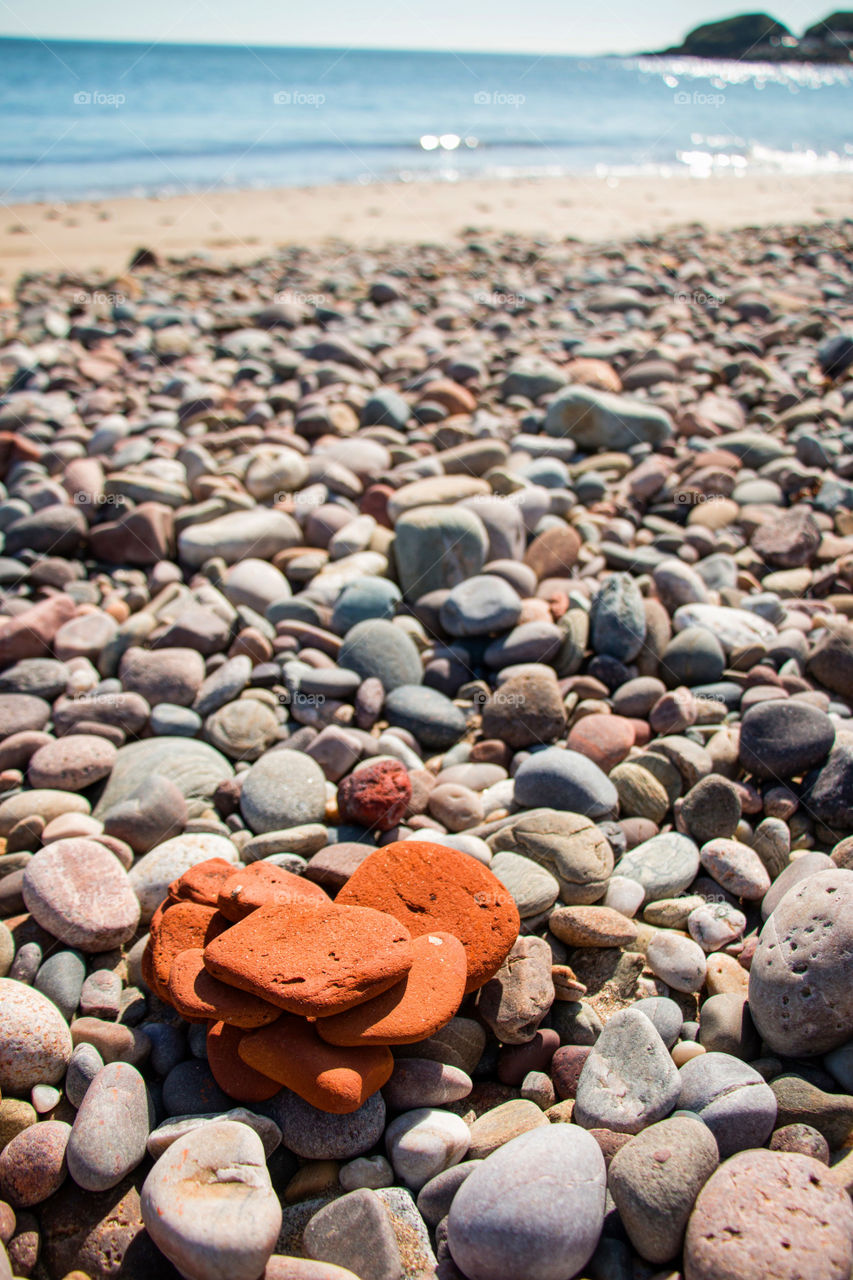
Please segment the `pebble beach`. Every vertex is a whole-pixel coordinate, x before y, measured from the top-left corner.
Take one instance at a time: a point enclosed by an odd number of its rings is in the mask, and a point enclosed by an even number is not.
[[[140,249],[109,272],[40,264],[11,285],[0,327],[0,1280],[850,1280],[853,1246],[853,221],[841,217],[736,228],[693,223],[604,239],[486,228],[417,243],[303,242],[233,264],[206,254]]]

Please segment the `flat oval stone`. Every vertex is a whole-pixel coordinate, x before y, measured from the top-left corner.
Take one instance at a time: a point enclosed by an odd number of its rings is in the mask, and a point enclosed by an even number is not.
[[[837,1048],[849,1040],[853,1018],[853,984],[850,980],[849,958],[853,950],[853,871],[841,869],[818,872],[786,893],[762,928],[750,969],[749,984],[749,1005],[756,1027],[772,1051],[786,1056],[813,1055]]]
[[[580,753],[555,747],[531,754],[519,768],[515,776],[515,800],[518,805],[531,809],[542,807],[579,813],[594,819],[613,816],[618,809],[618,795],[612,783],[595,763]]]
[[[575,1121],[585,1128],[606,1128],[625,1133],[636,1133],[668,1115],[677,1103],[680,1086],[679,1074],[658,1032],[645,1015],[629,1007],[618,1011],[612,1016],[594,1045],[584,1065],[578,1084],[574,1116]]]
[[[659,931],[651,939],[646,950],[647,963],[652,972],[675,990],[689,993],[699,991],[704,983],[706,972],[706,957],[701,947],[690,938],[674,933]]]
[[[460,1162],[468,1151],[471,1136],[468,1126],[461,1117],[447,1111],[429,1108],[419,1108],[413,1111],[404,1112],[389,1124],[385,1137],[386,1150],[396,1175],[407,1187],[416,1192],[428,1181],[447,1168]]]
[[[684,892],[696,877],[700,866],[699,851],[693,840],[677,833],[668,833],[654,837],[637,846],[622,857],[618,864],[618,875],[635,880],[644,887],[647,902],[677,896]]]
[[[285,748],[268,752],[245,773],[240,796],[240,810],[252,833],[260,834],[305,824],[322,822],[325,815],[325,776],[319,765],[304,753]]]
[[[515,815],[510,822],[487,839],[488,846],[495,852],[507,849],[539,863],[555,876],[559,885],[561,902],[572,905],[594,903],[603,896],[613,871],[614,860],[613,849],[603,833],[590,819],[579,814],[544,808]]]
[[[738,1154],[720,1166],[700,1192],[688,1224],[685,1246],[686,1275],[692,1280],[794,1280],[808,1275],[809,1280],[847,1280],[853,1261],[853,1205],[845,1190],[831,1179],[829,1172],[820,1162],[801,1154],[751,1149]]]
[[[46,744],[38,749],[30,759],[28,769],[28,780],[33,787],[65,790],[74,792],[82,791],[107,776],[111,771],[116,755],[116,748],[105,738],[91,734],[75,734]]]
[[[388,1107],[397,1110],[410,1110],[419,1106],[438,1107],[468,1096],[473,1086],[469,1075],[457,1067],[427,1059],[404,1058],[396,1060],[392,1074],[382,1091]]]
[[[124,1061],[105,1065],[93,1079],[81,1103],[75,1119],[67,1152],[69,1173],[77,1185],[89,1191],[104,1191],[116,1185],[144,1159],[149,1131],[149,1101],[144,1079],[137,1069]]]
[[[605,1200],[605,1162],[596,1140],[574,1125],[548,1125],[520,1135],[503,1146],[470,1173],[454,1196],[448,1219],[448,1244],[454,1260],[469,1280],[563,1280],[583,1269],[597,1245],[603,1227]],[[566,1203],[572,1204],[572,1213],[565,1213]]]
[[[739,746],[740,760],[745,769],[763,779],[787,780],[821,764],[829,754],[835,741],[836,731],[831,718],[818,708],[805,702],[779,699],[760,703],[752,707],[744,714],[740,729]]]
[[[547,870],[532,860],[512,852],[502,851],[494,856],[490,864],[490,870],[508,889],[517,905],[521,917],[536,916],[549,909],[557,899],[560,886],[555,877]]]
[[[402,727],[412,733],[420,745],[430,751],[444,751],[455,745],[466,731],[467,722],[463,713],[452,701],[438,690],[417,684],[399,685],[386,696],[383,713],[391,725]]]
[[[65,1155],[71,1128],[67,1123],[49,1120],[29,1126],[14,1136],[0,1152],[0,1195],[17,1209],[32,1207],[47,1199],[56,1192],[65,1180],[67,1173]]]
[[[777,1104],[774,1092],[754,1068],[727,1053],[709,1052],[686,1061],[678,1073],[680,1086],[679,1109],[696,1113],[713,1133],[723,1159],[745,1148],[762,1146],[776,1123]]]
[[[347,632],[338,657],[338,666],[357,673],[362,680],[378,677],[386,693],[402,685],[420,684],[422,677],[422,665],[418,651],[411,637],[399,626],[383,618],[371,618],[355,624]]]
[[[381,1138],[385,1125],[386,1107],[381,1093],[374,1093],[358,1109],[346,1114],[333,1114],[318,1109],[294,1093],[284,1089],[269,1104],[274,1119],[281,1129],[283,1145],[301,1158],[310,1160],[349,1159],[360,1155],[374,1147]]]
[[[608,1166],[608,1187],[633,1245],[645,1260],[662,1264],[675,1257],[681,1248],[688,1219],[698,1194],[719,1163],[719,1156],[713,1135],[703,1123],[685,1116],[675,1116],[654,1124],[633,1138],[616,1152]]]
[[[40,1083],[55,1084],[62,1079],[73,1050],[71,1035],[67,1024],[52,1001],[31,987],[11,979],[1,978],[0,983],[0,1088],[4,1093],[21,1094]]]
[[[23,896],[28,909],[42,927],[58,939],[87,953],[107,951],[127,941],[134,933],[139,922],[139,904],[127,874],[113,854],[97,841],[80,838],[60,840],[41,849],[31,860],[24,871]]]
[[[770,877],[759,856],[751,847],[736,840],[724,839],[713,839],[702,846],[700,853],[701,864],[714,880],[735,896],[748,901],[760,901],[771,887]]]
[[[174,1142],[157,1162],[143,1185],[140,1200],[143,1223],[157,1246],[188,1280],[258,1280],[274,1248],[282,1222],[281,1207],[270,1182],[263,1146],[257,1135],[246,1126],[232,1121],[220,1121],[202,1126]]]

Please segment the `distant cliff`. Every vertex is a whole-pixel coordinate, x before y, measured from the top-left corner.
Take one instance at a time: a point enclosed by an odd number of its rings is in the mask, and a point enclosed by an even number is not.
[[[704,24],[692,30],[680,45],[654,52],[654,56],[686,56],[754,61],[805,61],[843,63],[853,62],[853,11],[836,11],[822,21],[811,25],[799,38],[785,25],[765,13],[740,14],[731,18]]]

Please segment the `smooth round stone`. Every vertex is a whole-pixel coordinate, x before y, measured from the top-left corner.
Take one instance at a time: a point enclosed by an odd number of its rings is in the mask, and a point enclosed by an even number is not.
[[[339,1181],[345,1192],[364,1187],[375,1189],[392,1186],[394,1182],[394,1174],[391,1166],[384,1156],[378,1155],[370,1157],[359,1157],[340,1168]]]
[[[390,724],[408,730],[425,749],[433,751],[444,751],[456,744],[466,731],[467,723],[464,714],[452,701],[439,691],[417,684],[398,685],[386,696],[383,714]]]
[[[240,810],[252,833],[259,834],[305,824],[322,822],[325,815],[325,776],[319,765],[307,755],[286,748],[269,752],[253,765],[245,775],[240,796]]]
[[[606,893],[601,901],[603,905],[612,909],[629,918],[633,918],[642,906],[645,899],[645,894],[642,887],[638,882],[619,875],[613,875],[608,884]]]
[[[853,1017],[853,988],[849,976],[849,957],[853,949],[853,871],[834,869],[817,873],[787,892],[762,928],[750,969],[749,1004],[756,1027],[772,1051],[786,1056],[813,1055],[835,1049],[849,1040]]]
[[[105,1065],[93,1079],[81,1103],[75,1119],[67,1150],[68,1170],[77,1185],[88,1191],[104,1191],[116,1185],[144,1159],[150,1126],[149,1117],[149,1101],[144,1079],[134,1067],[124,1061]]]
[[[302,534],[296,521],[282,511],[260,507],[247,510],[235,511],[206,522],[189,526],[181,531],[178,537],[179,559],[190,568],[198,569],[209,559],[222,558],[229,566],[251,557],[268,560],[281,550],[300,545],[302,541]]]
[[[470,1130],[461,1117],[443,1110],[424,1107],[402,1113],[388,1125],[385,1135],[386,1151],[397,1178],[413,1191],[418,1191],[425,1183],[450,1166],[459,1163],[467,1153],[471,1138]]]
[[[615,1153],[608,1168],[608,1187],[631,1242],[643,1258],[652,1263],[665,1263],[680,1252],[689,1217],[698,1194],[720,1163],[715,1138],[701,1121],[683,1116],[675,1116],[658,1122],[633,1138]]]
[[[642,596],[634,578],[628,573],[613,573],[606,580],[594,600],[591,615],[591,643],[596,654],[606,654],[626,664],[637,657],[644,643],[646,634],[646,622]]]
[[[549,871],[530,859],[508,851],[502,851],[491,859],[490,870],[509,891],[519,910],[519,915],[523,918],[538,915],[552,906],[558,897],[560,888],[558,881]]]
[[[128,876],[114,855],[103,844],[82,838],[56,841],[40,850],[25,867],[22,893],[27,908],[41,926],[58,939],[87,953],[107,951],[127,941],[134,933],[139,922],[139,904]]]
[[[725,902],[715,904],[707,903],[691,912],[687,920],[687,928],[690,935],[702,948],[707,953],[719,951],[730,945],[744,934],[747,923],[746,917],[742,912]]]
[[[216,1121],[195,1130],[173,1143],[157,1162],[143,1185],[140,1200],[142,1220],[155,1244],[188,1280],[258,1280],[276,1243],[282,1220],[281,1206],[272,1187],[260,1138],[247,1126],[231,1121]]]
[[[310,1160],[342,1160],[361,1155],[373,1148],[381,1138],[385,1126],[386,1108],[381,1092],[374,1093],[354,1112],[344,1115],[328,1113],[319,1110],[288,1090],[284,1090],[269,1103],[273,1118],[281,1129],[283,1145],[299,1157]]]
[[[193,709],[163,702],[152,709],[149,723],[153,734],[159,737],[171,736],[193,738],[202,728],[202,717]]]
[[[213,713],[220,707],[237,698],[249,682],[252,674],[252,659],[246,654],[239,654],[226,661],[205,678],[196,697],[194,709],[200,716],[205,717]]]
[[[119,666],[119,677],[124,690],[139,694],[153,707],[162,701],[184,706],[191,706],[203,682],[205,673],[204,659],[198,651],[185,647],[168,647],[150,651],[135,647],[126,651]]]
[[[704,983],[706,971],[706,958],[701,946],[691,939],[678,934],[661,931],[653,935],[646,949],[647,962],[653,973],[675,990],[689,993],[699,991]]]
[[[221,753],[205,743],[176,736],[166,736],[131,743],[119,749],[112,772],[95,810],[95,816],[102,819],[113,806],[131,797],[154,773],[169,778],[187,799],[188,817],[195,818],[211,804],[213,794],[219,783],[233,774],[232,766]]]
[[[683,798],[681,809],[681,819],[687,829],[688,834],[700,845],[718,837],[729,838],[734,835],[741,817],[741,801],[737,790],[729,780],[714,774],[697,782]]]
[[[481,709],[483,735],[496,739],[515,749],[551,742],[563,736],[566,726],[566,713],[558,684],[550,668],[540,672],[534,670],[515,675],[503,680]]]
[[[635,742],[635,726],[628,720],[618,715],[593,713],[585,716],[575,723],[569,733],[567,740],[567,748],[584,754],[606,773],[612,769],[628,755]]]
[[[776,1124],[777,1102],[772,1089],[755,1069],[730,1054],[719,1052],[707,1052],[686,1062],[678,1072],[680,1082],[679,1109],[696,1113],[714,1134],[722,1160],[746,1148],[762,1146]]]
[[[487,646],[484,657],[487,666],[500,670],[510,667],[531,663],[546,663],[556,655],[562,643],[563,635],[551,621],[535,620],[528,622],[523,622],[504,635],[494,640]]]
[[[167,894],[169,885],[192,867],[211,858],[220,858],[231,863],[238,863],[240,859],[236,848],[228,838],[211,833],[198,832],[179,835],[165,841],[137,860],[127,876],[139,901],[142,921],[146,924]]]
[[[692,627],[704,629],[715,635],[727,654],[738,648],[770,643],[777,637],[776,627],[746,610],[700,603],[680,606],[673,615],[673,627],[677,633]]]
[[[683,893],[696,877],[700,866],[699,850],[692,839],[676,833],[666,833],[652,838],[635,847],[622,857],[617,866],[618,875],[637,881],[644,888],[647,902],[677,896]]]
[[[749,901],[761,900],[770,888],[770,878],[764,865],[753,849],[736,840],[715,839],[702,846],[700,853],[701,864],[711,877],[732,894]]]
[[[402,598],[398,587],[387,579],[377,578],[363,578],[344,587],[335,603],[332,613],[331,627],[337,634],[344,635],[358,624],[373,619],[389,620],[394,617],[397,605]]]
[[[52,658],[30,658],[21,660],[5,670],[0,676],[0,693],[10,693],[31,695],[51,702],[66,691],[70,672],[67,665]]]
[[[668,1115],[677,1103],[680,1087],[679,1074],[657,1030],[645,1015],[630,1007],[619,1010],[612,1016],[595,1042],[584,1066],[578,1083],[574,1115],[574,1120],[585,1128],[606,1128],[625,1133],[636,1133]]]
[[[42,1083],[55,1084],[62,1079],[73,1048],[69,1028],[56,1006],[45,996],[31,987],[3,977],[0,981],[0,1088],[4,1093],[21,1094]]]
[[[801,1280],[847,1280],[853,1263],[853,1205],[847,1192],[832,1180],[825,1166],[805,1155],[752,1149],[741,1153],[722,1164],[701,1190],[688,1223],[685,1245],[685,1273],[688,1280]]]
[[[0,694],[0,740],[20,731],[35,731],[42,730],[51,718],[51,704],[41,698],[26,694]]]
[[[83,1042],[75,1046],[68,1064],[65,1080],[65,1091],[68,1099],[74,1107],[80,1107],[91,1083],[104,1066],[103,1058],[94,1045]]]
[[[658,1032],[667,1048],[671,1049],[681,1033],[683,1021],[682,1011],[675,1001],[666,997],[651,996],[638,1001],[632,1006],[649,1019]]]
[[[275,741],[279,730],[279,721],[271,708],[253,698],[245,698],[228,703],[209,716],[205,723],[205,737],[219,750],[230,759],[254,761]]]
[[[230,603],[236,606],[247,606],[262,617],[271,604],[291,597],[291,590],[287,579],[278,569],[262,560],[249,558],[230,567],[223,576],[221,589]]]
[[[469,1174],[454,1196],[448,1219],[448,1244],[454,1261],[469,1280],[563,1280],[581,1271],[597,1246],[604,1220],[606,1178],[604,1160],[596,1140],[574,1125],[549,1125],[520,1135],[503,1146]],[[564,1212],[570,1202],[573,1211]]]
[[[75,792],[84,790],[110,774],[116,755],[116,748],[103,737],[87,734],[74,734],[49,743],[38,749],[30,759],[28,769],[28,779],[31,785],[37,788],[59,789]]]
[[[726,666],[726,660],[723,648],[716,636],[706,629],[695,627],[690,627],[679,633],[667,644],[661,659],[661,671],[670,687],[681,685],[691,687],[714,683],[720,679]]]
[[[387,1106],[393,1110],[408,1111],[421,1107],[439,1107],[468,1096],[473,1086],[469,1075],[457,1067],[427,1059],[403,1058],[396,1061],[392,1074],[382,1091]]]
[[[515,799],[517,804],[526,808],[544,807],[581,814],[594,819],[612,816],[618,808],[618,798],[615,787],[597,765],[580,753],[555,747],[531,754],[519,768],[515,776]]]
[[[822,1133],[808,1124],[800,1123],[793,1123],[774,1130],[768,1145],[770,1150],[797,1153],[811,1157],[826,1165],[830,1164],[830,1147]]]
[[[417,1197],[417,1208],[427,1225],[434,1228],[447,1216],[457,1191],[462,1184],[473,1171],[483,1163],[479,1160],[468,1160],[443,1171],[424,1185]]]
[[[561,901],[567,904],[586,904],[595,902],[603,896],[613,869],[613,850],[602,831],[588,818],[579,814],[544,808],[520,814],[488,839],[488,845],[495,853],[505,848],[534,860],[551,872],[558,879]]]
[[[442,628],[452,636],[481,636],[509,630],[519,621],[522,608],[521,598],[509,583],[496,576],[484,574],[475,576],[453,588],[440,608],[440,620]]]
[[[744,715],[740,732],[740,760],[744,768],[762,778],[783,780],[798,776],[823,762],[831,751],[836,735],[835,726],[829,716],[813,705],[789,699],[762,702],[750,708]]]
[[[19,1209],[31,1207],[46,1200],[59,1189],[66,1177],[65,1156],[71,1128],[67,1123],[56,1121],[45,1121],[27,1127],[13,1138],[0,1153],[0,1197]]]
[[[489,548],[489,540],[483,523],[473,511],[461,506],[432,506],[419,507],[400,516],[395,522],[394,555],[398,577],[406,599],[413,600],[434,590],[453,587],[480,573],[486,560]]]
[[[82,953],[70,950],[61,950],[48,956],[40,966],[33,983],[34,987],[54,1003],[59,1009],[66,1021],[70,1021],[77,1009],[86,975],[86,963]]]
[[[340,667],[354,671],[364,680],[373,677],[379,679],[387,693],[401,686],[419,685],[422,679],[422,666],[420,656],[414,642],[402,627],[381,618],[376,618],[357,623],[346,633],[337,661]]]

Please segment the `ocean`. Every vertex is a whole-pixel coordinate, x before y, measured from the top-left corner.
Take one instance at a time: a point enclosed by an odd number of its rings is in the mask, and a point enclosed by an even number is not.
[[[474,176],[658,173],[774,172],[815,174],[853,170],[853,67],[702,62],[690,59],[610,58],[328,49],[157,45],[0,39],[0,199],[4,204],[33,200],[61,202],[121,194],[175,194],[191,190],[459,179]]]

